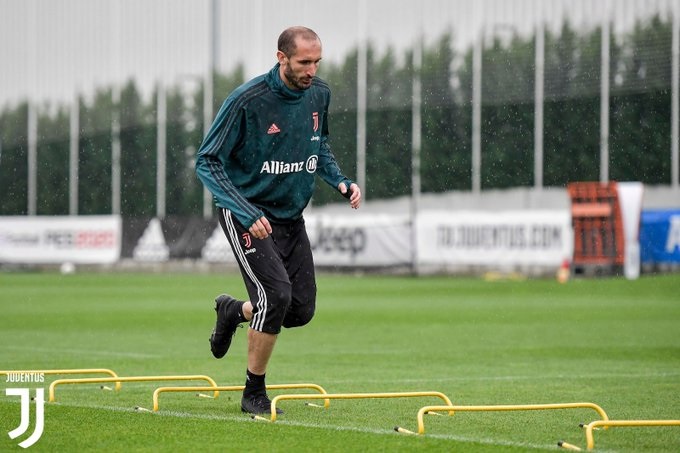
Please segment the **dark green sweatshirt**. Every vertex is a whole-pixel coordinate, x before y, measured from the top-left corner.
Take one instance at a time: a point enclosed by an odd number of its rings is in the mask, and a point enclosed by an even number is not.
[[[266,74],[257,77],[242,85],[229,95],[220,109],[198,152],[196,163],[197,175],[213,196],[217,206],[228,209],[247,229],[263,215],[276,223],[299,219],[313,194],[315,173],[337,190],[338,183],[344,182],[348,188],[352,181],[342,175],[328,143],[328,110],[331,96],[329,86],[319,78],[314,78],[311,87],[305,90],[291,90],[281,81],[278,63]]]

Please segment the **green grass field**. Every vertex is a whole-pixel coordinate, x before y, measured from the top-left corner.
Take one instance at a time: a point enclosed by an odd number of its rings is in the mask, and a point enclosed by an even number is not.
[[[362,277],[321,275],[319,279],[318,314],[308,327],[282,331],[268,371],[268,384],[316,383],[330,393],[440,391],[458,405],[522,404],[592,402],[603,407],[611,419],[680,419],[680,275],[644,276],[635,282],[622,279],[577,279],[562,285],[552,280],[502,281],[438,277]],[[392,399],[334,400],[328,409],[309,407],[298,401],[283,401],[280,406],[286,412],[274,423],[252,420],[240,412],[240,394],[224,392],[217,399],[199,398],[193,393],[163,394],[159,413],[136,413],[134,406],[151,407],[154,388],[175,383],[129,382],[118,392],[100,389],[98,384],[57,386],[55,403],[45,403],[45,432],[31,450],[40,451],[452,451],[476,452],[558,450],[559,439],[585,448],[585,435],[577,424],[597,419],[597,413],[586,409],[514,412],[459,412],[452,416],[426,416],[424,436],[395,433],[396,425],[415,431],[418,408],[442,402],[434,397]],[[221,385],[242,385],[245,377],[246,329],[238,330],[230,352],[223,360],[212,359],[207,338],[214,323],[213,297],[223,291],[245,297],[240,275],[84,274],[0,273],[0,370],[110,368],[122,376],[187,374],[205,374]],[[602,451],[680,451],[680,427],[613,428],[595,433],[595,448]],[[0,451],[20,451],[17,443],[29,435],[12,440],[5,434],[19,425],[20,399],[0,391]],[[45,376],[45,383],[29,385],[46,389],[59,376]],[[28,385],[7,382],[0,377],[3,388]],[[271,391],[270,396],[292,391]]]

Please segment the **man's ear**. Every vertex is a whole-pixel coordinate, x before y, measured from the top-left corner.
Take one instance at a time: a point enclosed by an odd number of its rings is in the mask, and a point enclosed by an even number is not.
[[[276,53],[276,56],[279,63],[280,64],[282,65],[286,63],[288,58],[287,57],[282,51],[278,50]]]

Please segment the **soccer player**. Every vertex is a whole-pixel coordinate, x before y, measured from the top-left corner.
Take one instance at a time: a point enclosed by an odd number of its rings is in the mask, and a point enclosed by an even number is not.
[[[362,200],[359,186],[341,173],[328,142],[328,112],[331,92],[327,84],[315,76],[322,56],[322,44],[317,34],[308,28],[296,26],[284,30],[278,38],[277,63],[270,71],[247,82],[232,92],[222,105],[198,152],[196,164],[197,175],[213,196],[219,212],[219,221],[239,265],[250,301],[239,301],[224,293],[215,299],[216,323],[210,339],[211,351],[216,358],[222,358],[227,353],[238,324],[249,322],[247,376],[241,404],[242,411],[254,414],[269,413],[271,403],[266,393],[265,376],[267,365],[282,327],[290,328],[306,325],[314,315],[316,299],[315,271],[311,249],[302,214],[313,194],[315,173],[347,198],[351,207],[357,210]]]

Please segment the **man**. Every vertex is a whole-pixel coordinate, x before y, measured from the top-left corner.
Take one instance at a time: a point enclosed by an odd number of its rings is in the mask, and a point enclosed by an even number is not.
[[[315,310],[316,290],[314,264],[302,214],[313,193],[315,173],[349,199],[350,206],[357,210],[361,201],[361,188],[341,173],[328,144],[328,116],[330,89],[326,83],[315,77],[322,55],[322,45],[316,32],[304,27],[292,27],[283,31],[278,40],[277,63],[269,72],[253,79],[238,88],[225,100],[199,150],[196,163],[197,175],[213,195],[219,211],[219,220],[239,265],[250,300],[241,302],[226,294],[216,297],[217,322],[210,338],[211,352],[218,359],[227,353],[237,326],[249,321],[247,377],[241,404],[242,411],[254,414],[269,413],[271,404],[266,392],[265,379],[266,368],[282,326],[288,328],[306,325],[312,318]]]

